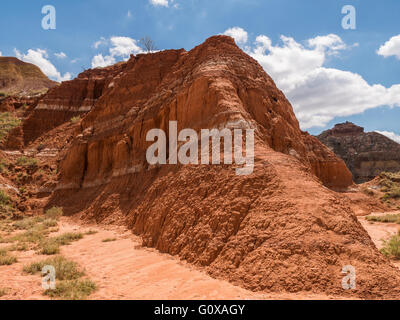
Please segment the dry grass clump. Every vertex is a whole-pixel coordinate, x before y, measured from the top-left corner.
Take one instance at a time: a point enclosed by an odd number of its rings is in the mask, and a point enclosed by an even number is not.
[[[367,215],[366,220],[375,222],[390,223],[395,223],[400,224],[400,214],[386,214],[388,215],[380,216],[368,216]]]
[[[395,235],[388,240],[389,241],[384,241],[384,246],[381,250],[382,253],[386,256],[396,259],[400,259],[400,232],[396,235]]]
[[[97,288],[95,283],[89,279],[80,279],[85,275],[84,272],[79,269],[76,263],[67,259],[62,256],[58,256],[48,259],[25,266],[23,270],[25,273],[32,274],[40,273],[44,266],[49,265],[54,267],[56,272],[56,288],[45,290],[44,294],[54,298],[73,300],[81,300],[86,298]]]

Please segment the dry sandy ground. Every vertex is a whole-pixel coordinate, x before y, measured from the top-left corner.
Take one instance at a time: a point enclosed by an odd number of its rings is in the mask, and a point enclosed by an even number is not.
[[[390,223],[371,222],[366,220],[365,217],[358,217],[359,221],[369,234],[377,248],[380,249],[383,247],[383,240],[389,240],[393,235],[397,234],[400,229],[400,224]],[[380,216],[388,214],[399,214],[400,212],[376,213],[370,214],[376,216]],[[393,261],[392,263],[400,269],[400,261]]]
[[[98,290],[89,299],[165,299],[188,300],[239,299],[333,299],[333,297],[307,294],[275,294],[255,293],[233,285],[225,281],[213,279],[203,271],[166,254],[162,254],[155,250],[141,247],[140,239],[122,227],[82,225],[68,218],[62,218],[59,225],[60,229],[59,233],[74,231],[84,232],[95,229],[98,233],[91,235],[86,235],[83,239],[61,248],[61,253],[66,257],[73,260],[85,269],[86,274],[98,285]],[[24,265],[34,261],[38,261],[48,257],[38,255],[33,251],[18,253],[19,262],[11,266],[0,266],[0,287],[9,288],[9,294],[0,298],[1,299],[47,299],[42,293],[40,276],[30,276],[23,273],[22,269]],[[108,242],[101,241],[108,238],[116,238],[116,241]]]

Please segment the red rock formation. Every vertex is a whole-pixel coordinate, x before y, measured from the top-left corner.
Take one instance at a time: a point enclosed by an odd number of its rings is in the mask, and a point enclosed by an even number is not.
[[[144,244],[205,267],[211,274],[253,290],[293,291],[308,291],[369,297],[387,296],[398,294],[400,279],[398,272],[376,249],[368,235],[357,220],[344,197],[324,187],[321,181],[330,187],[345,187],[352,184],[351,175],[342,161],[316,139],[301,131],[290,104],[257,62],[241,51],[230,37],[217,35],[189,52],[182,50],[171,50],[133,57],[127,62],[125,68],[105,86],[101,96],[81,123],[81,130],[64,155],[60,167],[60,181],[49,205],[62,205],[69,214],[80,212],[83,217],[104,221],[123,222],[128,224],[135,233],[142,236]],[[193,129],[233,127],[255,128],[255,168],[250,176],[237,176],[231,165],[179,165],[149,166],[145,158],[145,152],[150,143],[144,140],[149,129],[158,128],[168,132],[168,122],[178,120],[178,130],[185,128]],[[351,264],[357,269],[357,291],[343,291],[341,284],[343,266]]]
[[[400,172],[400,145],[383,135],[376,132],[369,132],[365,133],[363,128],[349,122],[335,125],[332,129],[325,131],[318,136],[319,140],[326,145],[339,157],[344,160],[347,166],[351,171],[356,182],[359,183],[370,181],[383,172]]]
[[[59,86],[52,89],[40,100],[34,111],[27,120],[23,124],[24,140],[25,146],[43,134],[60,125],[68,121],[73,117],[85,114],[92,109],[98,99],[102,94],[104,88],[108,86],[113,78],[124,69],[125,65],[123,62],[107,68],[100,68],[88,70],[82,73],[74,80],[64,82]]]

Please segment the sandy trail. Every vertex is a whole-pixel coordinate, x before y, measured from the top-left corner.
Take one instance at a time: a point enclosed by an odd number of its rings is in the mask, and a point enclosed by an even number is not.
[[[83,225],[64,216],[59,223],[59,233],[74,231],[85,232],[91,230],[98,231],[92,235],[86,235],[83,239],[72,244],[61,248],[61,254],[68,258],[73,260],[83,267],[86,273],[98,286],[98,290],[89,299],[170,299],[179,300],[250,299],[254,300],[265,299],[334,299],[334,297],[306,293],[290,294],[279,294],[255,293],[233,285],[228,282],[211,278],[203,271],[176,258],[166,254],[162,254],[155,250],[141,247],[140,239],[124,228],[115,226]],[[1,299],[47,299],[42,293],[40,276],[26,276],[22,271],[23,266],[29,262],[38,261],[48,257],[38,255],[33,251],[18,253],[19,262],[13,265],[0,267],[0,287],[9,288],[9,294],[0,298]],[[115,238],[115,241],[103,242],[103,239]]]
[[[387,241],[389,239],[400,231],[400,224],[390,223],[371,222],[365,219],[365,217],[358,217],[359,221],[368,233],[376,246],[380,250],[383,246],[383,240]],[[374,213],[370,215],[377,216],[382,216],[388,214],[399,214],[400,212],[396,212]],[[400,269],[400,261],[392,261],[393,264]]]

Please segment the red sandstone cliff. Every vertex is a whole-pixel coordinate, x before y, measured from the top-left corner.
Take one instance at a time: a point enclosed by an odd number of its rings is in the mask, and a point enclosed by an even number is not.
[[[120,63],[107,68],[101,68],[88,70],[82,73],[74,80],[64,82],[59,86],[52,89],[40,100],[32,113],[29,117],[23,124],[24,143],[26,145],[52,129],[68,121],[73,117],[83,115],[92,109],[98,98],[102,95],[103,91],[109,84],[125,67],[125,63]]]
[[[400,280],[398,272],[377,250],[366,232],[357,220],[344,197],[324,187],[322,183],[335,189],[352,185],[351,175],[344,163],[315,138],[301,131],[289,102],[257,62],[241,51],[230,37],[216,36],[188,52],[181,50],[171,50],[133,57],[105,82],[95,101],[84,103],[86,95],[82,94],[73,108],[49,108],[54,105],[70,105],[51,101],[60,101],[55,90],[42,100],[54,116],[68,112],[88,112],[81,124],[81,130],[62,157],[60,180],[51,202],[62,206],[71,214],[79,212],[84,218],[127,223],[135,233],[142,236],[144,244],[206,267],[211,274],[253,290],[292,291],[310,291],[337,294],[356,294],[363,297],[386,297],[398,294]],[[145,158],[145,152],[150,143],[145,141],[146,133],[152,128],[160,128],[168,132],[168,121],[177,120],[179,129],[190,128],[195,129],[233,127],[254,128],[256,133],[254,173],[247,176],[237,176],[230,165],[187,165],[149,166]],[[357,269],[357,291],[344,291],[341,286],[341,267],[351,264]],[[87,84],[91,81],[78,79],[60,86],[60,96],[65,96],[64,86],[75,86],[75,81]],[[81,105],[91,107],[79,111]],[[36,134],[29,134],[29,140],[34,138]]]

